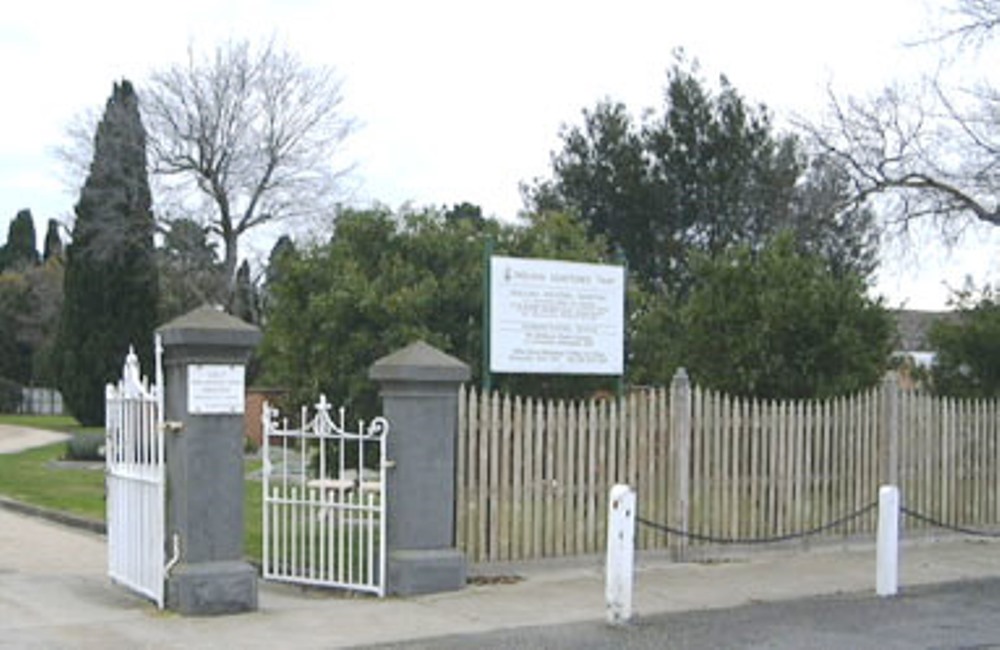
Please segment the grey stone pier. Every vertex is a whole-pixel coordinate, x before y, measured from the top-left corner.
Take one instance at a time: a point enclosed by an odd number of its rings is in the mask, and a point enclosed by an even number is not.
[[[184,615],[218,615],[257,610],[257,571],[244,558],[244,470],[243,459],[245,366],[261,335],[259,329],[213,308],[203,306],[158,328],[163,346],[164,392],[164,418],[167,427],[166,452],[167,486],[166,532],[167,558],[175,557],[166,579],[166,606]]]
[[[392,426],[387,441],[387,458],[395,464],[386,474],[387,508],[386,534],[387,562],[386,588],[388,593],[402,596],[462,589],[466,581],[466,563],[464,554],[455,548],[455,451],[457,434],[458,390],[461,383],[470,378],[468,365],[423,342],[418,342],[376,361],[369,371],[369,377],[379,383],[384,415]]]

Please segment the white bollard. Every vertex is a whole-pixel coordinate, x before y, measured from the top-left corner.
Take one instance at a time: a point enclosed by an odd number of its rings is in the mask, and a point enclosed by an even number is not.
[[[606,571],[606,606],[608,623],[614,625],[626,624],[633,618],[632,603],[634,561],[635,514],[636,494],[630,486],[618,484],[611,489],[609,502]]]
[[[879,597],[896,596],[898,589],[898,551],[900,498],[899,489],[895,486],[887,485],[881,487],[879,491],[879,514],[877,540],[876,592]]]

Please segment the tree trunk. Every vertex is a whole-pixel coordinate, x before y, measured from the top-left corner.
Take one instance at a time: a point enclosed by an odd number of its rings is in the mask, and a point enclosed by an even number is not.
[[[230,231],[223,234],[225,251],[224,264],[224,270],[226,281],[225,306],[227,313],[233,313],[235,301],[237,285],[236,277],[238,257],[238,239],[235,232]]]

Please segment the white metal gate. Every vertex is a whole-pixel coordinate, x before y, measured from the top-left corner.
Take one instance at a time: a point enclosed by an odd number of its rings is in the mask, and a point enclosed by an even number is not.
[[[116,384],[106,386],[106,448],[108,571],[112,579],[154,600],[159,608],[163,608],[164,575],[165,477],[161,395],[163,386],[160,364],[161,347],[158,336],[156,342],[156,385],[150,386],[148,380],[141,375],[138,358],[132,349],[126,357],[121,380]]]
[[[340,407],[336,421],[330,416],[331,406],[322,395],[311,418],[305,406],[301,409],[297,429],[265,402],[263,413],[263,576],[268,579],[365,591],[383,596],[385,591],[385,472],[387,468],[385,442],[390,426],[385,418],[379,416],[366,425],[359,421],[355,430],[347,430],[344,409]]]

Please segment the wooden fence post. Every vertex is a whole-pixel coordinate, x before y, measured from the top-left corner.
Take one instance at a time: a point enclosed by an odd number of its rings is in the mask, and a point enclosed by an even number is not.
[[[898,485],[900,409],[900,391],[897,372],[891,371],[884,376],[882,383],[882,423],[881,438],[879,448],[879,485]]]
[[[670,505],[670,525],[677,530],[687,531],[689,526],[690,460],[692,418],[691,387],[689,378],[684,368],[679,368],[672,381],[670,399],[671,436],[670,447],[672,458],[672,470],[671,493],[667,495]],[[687,537],[680,537],[671,544],[675,561],[683,558],[688,542]]]

